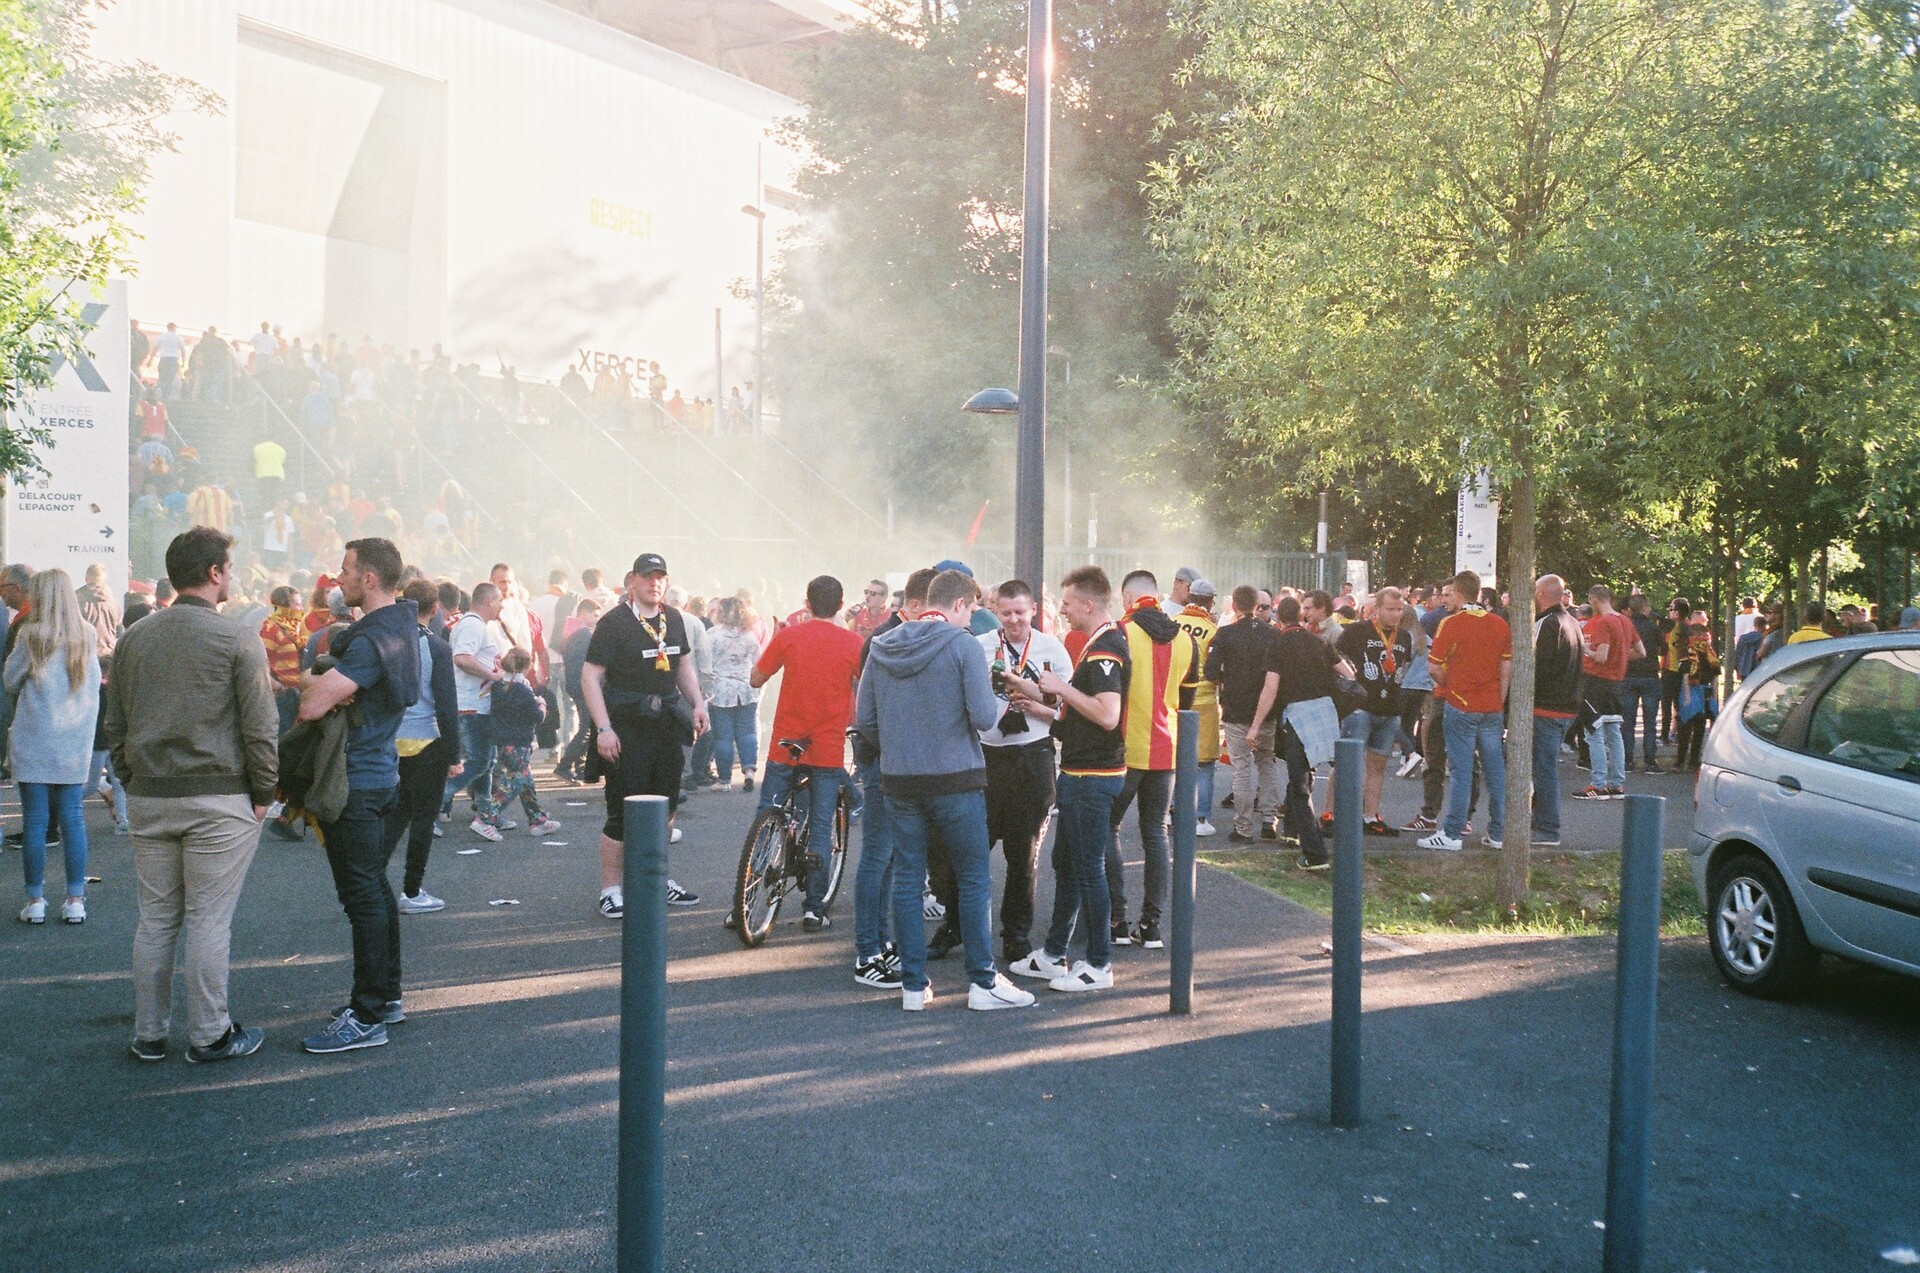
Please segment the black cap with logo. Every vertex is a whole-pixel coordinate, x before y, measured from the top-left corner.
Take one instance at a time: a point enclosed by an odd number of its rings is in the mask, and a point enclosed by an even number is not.
[[[661,555],[653,553],[643,553],[634,560],[631,573],[637,576],[646,576],[656,574],[668,574],[667,564]]]

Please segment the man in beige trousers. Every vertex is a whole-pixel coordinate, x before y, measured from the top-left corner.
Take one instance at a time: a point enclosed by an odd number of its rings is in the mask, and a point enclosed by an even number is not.
[[[179,594],[174,604],[131,625],[118,643],[103,707],[112,762],[126,785],[139,897],[139,917],[134,939],[135,1035],[131,1051],[141,1061],[161,1061],[167,1054],[176,950],[183,930],[190,1062],[202,1063],[249,1055],[259,1049],[264,1035],[231,1019],[226,1008],[232,918],[277,781],[278,719],[262,641],[238,621],[218,613],[232,578],[231,536],[200,525],[174,538],[166,553],[167,575]]]

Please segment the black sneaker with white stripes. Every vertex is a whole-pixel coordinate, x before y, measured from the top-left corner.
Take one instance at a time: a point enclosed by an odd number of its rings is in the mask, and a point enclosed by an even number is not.
[[[875,988],[888,989],[899,988],[902,982],[902,975],[897,965],[884,955],[880,955],[856,962],[854,979],[861,985]]]
[[[670,906],[692,906],[699,903],[699,895],[687,891],[670,878],[667,884],[666,902]]]

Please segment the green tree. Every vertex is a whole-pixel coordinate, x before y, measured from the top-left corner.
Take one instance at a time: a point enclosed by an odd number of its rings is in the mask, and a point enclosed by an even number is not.
[[[797,184],[810,203],[807,228],[785,247],[775,275],[788,311],[770,336],[770,358],[788,426],[827,453],[864,458],[871,474],[922,511],[961,525],[985,497],[1010,489],[1013,431],[1003,420],[963,416],[958,408],[975,389],[1013,381],[1017,357],[1023,142],[1025,8],[1012,0],[976,1],[890,14],[844,34],[810,71],[805,114],[789,122],[783,138],[806,159]],[[1071,444],[1075,489],[1115,489],[1173,424],[1173,408],[1146,383],[1159,381],[1175,348],[1167,323],[1177,293],[1151,242],[1145,180],[1158,153],[1157,124],[1176,101],[1175,73],[1192,46],[1171,29],[1165,4],[1142,0],[1067,0],[1057,7],[1050,297],[1050,429],[1055,449]],[[937,484],[923,481],[930,456],[945,459]],[[1178,494],[1163,474],[1151,497]],[[1112,527],[1116,508],[1103,501],[1102,527]]]
[[[1847,36],[1844,12],[1835,5],[1734,0],[1497,0],[1493,3],[1283,0],[1203,0],[1192,21],[1207,37],[1194,69],[1224,88],[1204,109],[1213,120],[1160,174],[1165,246],[1189,280],[1178,326],[1188,349],[1179,388],[1201,410],[1305,455],[1309,477],[1324,481],[1393,461],[1451,477],[1488,467],[1503,493],[1513,649],[1507,833],[1497,896],[1515,906],[1527,896],[1527,811],[1531,802],[1532,600],[1541,509],[1558,498],[1577,503],[1595,521],[1616,516],[1619,481],[1575,482],[1631,452],[1666,386],[1704,383],[1712,394],[1739,333],[1721,326],[1698,221],[1765,226],[1780,208],[1699,202],[1728,154],[1727,139],[1744,128],[1796,134],[1801,121],[1781,114],[1773,77],[1798,72]],[[1832,147],[1846,154],[1870,122],[1840,129]]]
[[[90,287],[131,268],[126,220],[139,208],[151,156],[174,143],[160,123],[178,105],[214,110],[218,99],[145,63],[119,66],[93,57],[87,49],[92,28],[88,0],[0,0],[0,406],[7,414],[0,432],[0,474],[12,476],[34,468],[37,448],[52,444],[47,432],[14,413],[32,391],[48,383],[54,355],[76,353],[87,335],[80,311]]]

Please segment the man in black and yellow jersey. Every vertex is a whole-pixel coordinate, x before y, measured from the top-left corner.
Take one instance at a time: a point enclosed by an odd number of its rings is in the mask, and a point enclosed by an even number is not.
[[[1216,834],[1210,819],[1213,805],[1215,773],[1220,759],[1221,715],[1216,685],[1202,676],[1193,698],[1193,708],[1199,716],[1196,836],[1204,838]],[[1198,664],[1204,670],[1218,625],[1214,612],[1217,590],[1213,582],[1196,578],[1189,586],[1187,602],[1174,616],[1175,623],[1194,638]]]
[[[1170,845],[1167,821],[1171,804],[1180,710],[1192,707],[1202,667],[1193,638],[1159,607],[1157,580],[1148,571],[1136,570],[1124,577],[1121,591],[1128,609],[1118,625],[1127,642],[1131,667],[1124,722],[1127,772],[1125,783],[1113,806],[1112,821],[1116,837],[1108,852],[1108,881],[1113,903],[1112,928],[1116,945],[1137,942],[1152,950],[1163,947],[1158,922],[1170,871]],[[1125,928],[1126,902],[1116,833],[1127,808],[1136,798],[1145,865],[1139,926],[1130,932]]]
[[[1062,582],[1061,618],[1087,639],[1070,680],[1044,669],[1038,673],[1032,690],[1058,703],[1061,711],[1050,729],[1060,748],[1060,772],[1055,791],[1059,817],[1052,862],[1056,877],[1054,909],[1044,945],[1009,967],[1018,976],[1048,980],[1052,989],[1068,992],[1111,988],[1110,897],[1107,858],[1112,846],[1111,813],[1127,774],[1123,707],[1131,683],[1128,641],[1111,620],[1111,585],[1103,570],[1091,565],[1072,571]],[[1076,918],[1085,926],[1086,958],[1068,965],[1067,954]],[[1009,682],[1018,697],[1026,697],[1029,689]]]

